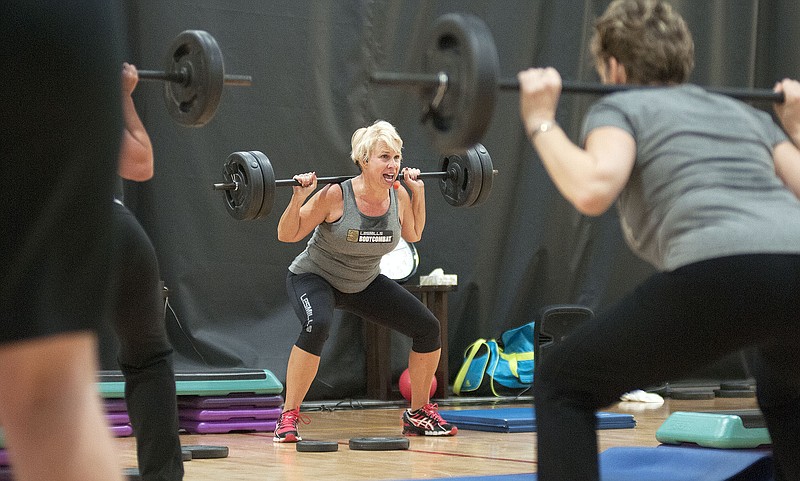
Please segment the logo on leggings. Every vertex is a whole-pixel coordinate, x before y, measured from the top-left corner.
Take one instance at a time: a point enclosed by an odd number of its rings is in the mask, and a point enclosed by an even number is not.
[[[307,316],[306,326],[305,328],[306,332],[311,332],[312,328],[313,318],[312,319],[313,311],[310,302],[307,297],[307,293],[304,293],[300,298]]]

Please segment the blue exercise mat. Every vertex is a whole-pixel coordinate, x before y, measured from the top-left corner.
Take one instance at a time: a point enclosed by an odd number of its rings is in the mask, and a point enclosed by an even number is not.
[[[606,449],[599,458],[602,481],[772,481],[774,476],[771,453],[763,451],[739,450],[670,446],[657,447],[620,447]]]
[[[522,432],[535,432],[537,427],[536,423],[535,410],[529,406],[520,408],[487,409],[473,410],[441,410],[440,413],[445,420],[455,425],[460,429],[495,432],[505,432],[509,433]],[[628,414],[597,412],[597,429],[610,429],[633,428],[636,424],[634,417]]]
[[[431,478],[434,479],[445,479],[448,481],[527,481],[536,480],[537,478],[535,473],[521,473],[519,474],[487,475],[477,476],[454,477],[440,478]],[[402,481],[420,481],[418,480],[399,480]]]
[[[772,460],[769,453],[763,451],[731,450],[685,447],[661,446],[657,447],[624,447],[610,448],[599,455],[601,481],[773,481],[774,475]],[[538,479],[536,473],[472,476],[440,478],[450,481],[529,481]]]

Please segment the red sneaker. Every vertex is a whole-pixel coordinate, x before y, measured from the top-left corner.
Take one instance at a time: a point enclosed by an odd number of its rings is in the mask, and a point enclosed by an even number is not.
[[[428,403],[419,409],[414,411],[406,410],[403,415],[403,434],[411,436],[421,435],[426,436],[451,436],[456,435],[458,428],[446,422],[439,414],[437,404]]]
[[[282,443],[286,442],[290,443],[297,442],[302,440],[297,429],[298,420],[308,425],[311,421],[306,417],[300,414],[299,408],[297,409],[282,412],[276,426],[273,441],[278,443]]]

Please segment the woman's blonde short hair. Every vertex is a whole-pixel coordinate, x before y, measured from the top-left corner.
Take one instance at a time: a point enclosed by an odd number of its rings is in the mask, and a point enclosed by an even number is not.
[[[378,143],[384,142],[387,147],[397,152],[402,152],[403,142],[393,125],[386,121],[382,120],[377,120],[370,126],[357,129],[353,134],[351,140],[351,159],[361,170],[362,164],[366,162]]]
[[[694,45],[692,36],[684,19],[666,2],[659,0],[614,0],[596,21],[594,27],[595,31],[590,44],[591,51],[597,65],[604,65],[612,56],[625,67],[628,83],[645,85],[650,84],[661,84],[682,83],[687,81],[694,67]]]

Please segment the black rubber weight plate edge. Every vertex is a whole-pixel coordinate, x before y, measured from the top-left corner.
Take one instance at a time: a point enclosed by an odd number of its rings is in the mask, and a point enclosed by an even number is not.
[[[338,451],[338,442],[334,441],[320,441],[307,440],[303,441],[299,441],[296,445],[296,450],[299,452],[333,452]]]
[[[197,445],[186,445],[181,447],[183,451],[191,452],[192,456],[192,459],[209,459],[224,458],[228,456],[229,450],[227,446]]]
[[[409,439],[402,437],[365,437],[363,438],[352,438],[349,442],[349,446],[351,450],[370,450],[374,451],[383,450],[404,450],[409,448]]]

